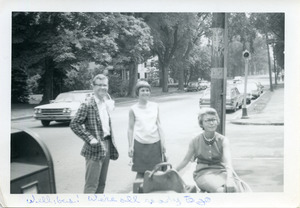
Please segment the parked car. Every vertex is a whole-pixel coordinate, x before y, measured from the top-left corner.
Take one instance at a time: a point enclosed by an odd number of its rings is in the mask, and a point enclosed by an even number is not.
[[[200,90],[199,85],[198,83],[190,82],[187,87],[186,90],[188,92],[199,91]]]
[[[201,81],[199,84],[199,86],[200,90],[204,90],[210,87],[210,82],[203,80],[205,81]]]
[[[226,99],[226,110],[230,110],[235,111],[238,109],[242,107],[243,101],[243,97],[241,93],[239,91],[236,86],[227,86]],[[209,88],[207,89],[206,89],[202,96],[199,100],[199,104],[200,108],[206,107],[210,107],[210,88]]]
[[[252,91],[251,89],[247,87],[246,91],[247,90],[246,100],[246,104],[250,104],[253,96],[252,95]],[[241,94],[242,94],[243,97],[244,95],[244,84],[240,84],[236,85],[236,86]]]
[[[262,94],[264,90],[264,86],[259,82],[255,82],[260,90],[260,94]]]
[[[252,99],[254,99],[258,98],[261,94],[261,90],[258,85],[257,83],[253,82],[249,82],[247,85],[247,89],[248,87],[250,91],[251,90],[252,95]]]
[[[241,76],[235,76],[233,80],[234,85],[235,84],[242,83],[243,81]]]
[[[41,120],[42,125],[45,126],[49,126],[49,125],[51,121],[62,122],[70,122],[74,117],[81,103],[86,101],[90,97],[94,94],[92,90],[84,90],[82,91],[73,91],[62,93],[61,93],[49,104],[41,105],[34,108],[34,118],[38,120]]]

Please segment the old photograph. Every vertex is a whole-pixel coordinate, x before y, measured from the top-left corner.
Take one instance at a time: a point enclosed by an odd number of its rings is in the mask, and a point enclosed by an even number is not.
[[[8,86],[10,94],[3,102],[8,102],[10,120],[6,120],[5,142],[1,146],[7,148],[5,163],[6,171],[0,185],[2,196],[8,204],[3,207],[20,206],[8,198],[20,198],[24,206],[85,206],[85,202],[91,206],[222,206],[221,198],[239,195],[246,197],[255,195],[258,199],[267,200],[274,194],[285,195],[291,192],[294,174],[289,172],[293,157],[297,163],[297,149],[287,150],[300,142],[299,138],[291,130],[295,123],[287,119],[296,105],[285,97],[295,97],[294,102],[299,103],[293,75],[295,70],[287,60],[291,60],[289,29],[290,12],[283,9],[263,12],[242,10],[208,11],[146,11],[54,11],[17,9],[9,12],[10,31],[7,40],[9,44],[7,72],[10,80]],[[260,206],[259,201],[255,201],[249,207]],[[285,205],[292,207],[295,201],[290,201]],[[287,200],[277,197],[278,202]]]

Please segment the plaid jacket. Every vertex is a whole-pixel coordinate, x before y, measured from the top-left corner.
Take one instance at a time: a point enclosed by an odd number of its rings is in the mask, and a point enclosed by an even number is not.
[[[97,160],[104,158],[106,155],[107,150],[105,149],[105,145],[103,139],[104,136],[101,122],[97,105],[95,101],[94,97],[93,97],[87,101],[80,106],[74,119],[70,122],[70,127],[74,133],[78,136],[85,142],[81,151],[81,155],[88,159],[92,159]],[[109,115],[109,121],[111,138],[110,143],[110,159],[114,160],[118,159],[119,155],[117,150],[112,132],[111,120]],[[91,147],[90,142],[94,137],[99,141],[98,145],[92,146]]]

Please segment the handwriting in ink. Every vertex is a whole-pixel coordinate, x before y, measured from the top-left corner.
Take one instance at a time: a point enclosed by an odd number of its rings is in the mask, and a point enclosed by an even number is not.
[[[211,201],[212,200],[208,197],[206,197],[203,199],[200,198],[196,199],[192,198],[194,197],[188,196],[184,196],[185,199],[187,203],[194,203],[201,206],[205,206],[207,203]]]
[[[120,201],[122,203],[140,203],[137,198],[137,196],[133,195],[135,196],[128,196],[124,199],[125,198],[121,198]]]
[[[201,198],[188,195],[184,195],[176,197],[168,196],[157,198],[157,197],[153,198],[149,194],[149,198],[144,196],[140,197],[137,195],[115,196],[108,196],[104,194],[102,195],[92,194],[94,195],[86,195],[86,199],[90,202],[112,203],[135,204],[161,205],[162,206],[167,204],[179,206],[183,204],[191,204],[200,206],[204,206],[211,202],[211,198],[209,197]],[[71,204],[80,203],[79,197],[78,195],[71,197],[50,196],[49,195],[43,196],[32,195],[26,199],[27,203],[30,204]]]
[[[75,196],[77,197],[76,199],[68,198],[64,198],[57,196],[56,195],[55,199],[51,199],[50,196],[46,195],[48,196],[35,197],[34,195],[31,195],[31,198],[27,199],[27,203],[32,204],[32,203],[41,204],[46,204],[50,203],[55,204],[70,204],[79,203],[79,199],[78,195]]]
[[[119,202],[113,197],[109,197],[104,194],[103,196],[94,194],[95,195],[89,195],[88,197],[88,201],[94,201],[94,202],[96,201],[105,203],[106,202]]]

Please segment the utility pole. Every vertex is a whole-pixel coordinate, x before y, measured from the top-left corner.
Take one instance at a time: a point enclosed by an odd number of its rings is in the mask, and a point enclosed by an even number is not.
[[[213,33],[212,44],[212,53],[211,66],[212,64],[211,73],[211,89],[210,94],[211,100],[211,104],[210,104],[212,108],[216,109],[217,112],[220,118],[220,124],[217,129],[217,132],[225,135],[225,131],[226,101],[226,79],[227,75],[226,66],[224,62],[227,55],[227,36],[226,34],[227,22],[225,25],[227,14],[223,13],[213,13],[212,29]],[[226,29],[225,26],[226,25]]]

